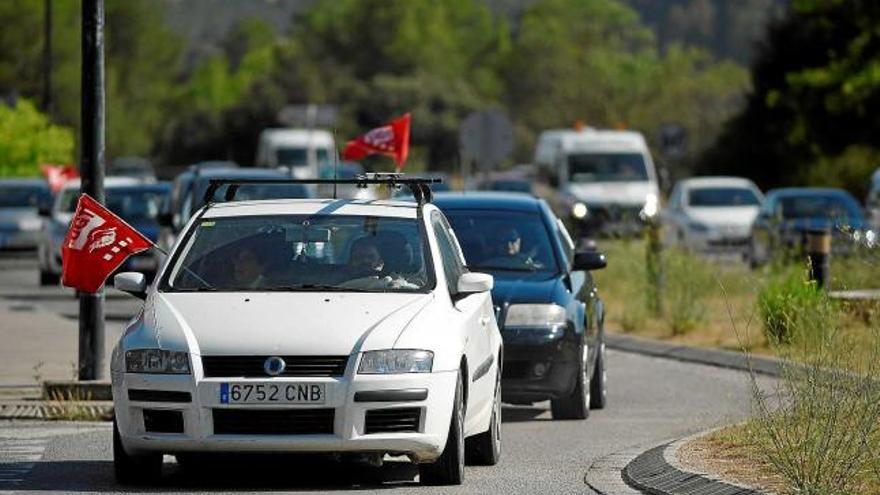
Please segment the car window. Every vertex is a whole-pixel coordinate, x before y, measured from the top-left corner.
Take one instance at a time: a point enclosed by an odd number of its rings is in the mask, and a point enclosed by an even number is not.
[[[760,200],[753,190],[743,187],[702,187],[690,189],[688,195],[688,204],[692,207],[720,207],[743,206],[756,206],[760,204]]]
[[[789,196],[780,198],[779,203],[781,209],[782,217],[786,219],[813,218],[838,219],[842,220],[851,219],[861,220],[861,216],[857,202],[841,195],[818,195]]]
[[[453,294],[457,293],[457,283],[460,276],[467,271],[462,260],[463,256],[452,233],[448,230],[448,225],[444,220],[442,215],[435,210],[432,214],[432,224],[437,240],[449,292]]]
[[[167,199],[169,193],[168,189],[161,189],[153,187],[114,188],[106,189],[106,205],[108,209],[128,222],[135,222],[147,220],[155,220]],[[78,189],[67,189],[62,192],[58,211],[71,213],[75,211],[80,193]]]
[[[39,207],[41,203],[44,204],[51,199],[51,195],[47,187],[20,185],[0,185],[0,207]]]
[[[426,255],[423,232],[416,220],[367,216],[321,215],[272,215],[202,219],[194,226],[174,260],[162,287],[166,291],[214,290],[219,291],[293,291],[323,290],[389,292],[428,291],[434,284],[432,272]]]
[[[647,181],[649,177],[643,155],[637,153],[579,153],[569,155],[568,162],[570,182],[612,182]]]
[[[276,151],[276,158],[278,166],[304,166],[308,164],[308,153],[306,148],[278,148]]]
[[[550,234],[538,213],[524,212],[481,210],[448,210],[446,214],[453,227],[462,249],[469,268],[476,271],[517,271],[559,273],[559,269],[553,250]]]

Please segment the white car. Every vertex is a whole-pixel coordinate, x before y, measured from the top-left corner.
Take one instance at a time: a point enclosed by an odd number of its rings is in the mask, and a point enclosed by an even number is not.
[[[455,236],[441,210],[429,203],[316,199],[280,199],[209,204],[189,222],[154,283],[149,289],[139,273],[122,273],[115,277],[115,287],[145,299],[143,310],[129,324],[112,355],[111,370],[114,404],[114,466],[120,482],[147,482],[161,475],[162,454],[173,454],[184,462],[205,453],[284,452],[339,453],[380,462],[385,454],[405,455],[419,466],[420,480],[428,484],[460,484],[466,453],[469,463],[496,464],[500,454],[500,388],[502,344],[490,297],[493,277],[468,271]]]
[[[729,252],[744,254],[748,249],[752,225],[758,214],[763,197],[762,193],[753,182],[745,178],[731,177],[698,177],[679,181],[674,188],[662,217],[665,241],[670,245],[677,245],[693,252],[710,252],[714,253]]]

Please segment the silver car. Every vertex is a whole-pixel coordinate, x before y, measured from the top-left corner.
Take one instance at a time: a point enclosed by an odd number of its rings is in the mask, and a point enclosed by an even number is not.
[[[14,249],[29,250],[36,249],[39,243],[41,224],[39,213],[40,208],[48,208],[52,201],[52,196],[45,180],[41,179],[5,179],[0,181],[0,249]]]

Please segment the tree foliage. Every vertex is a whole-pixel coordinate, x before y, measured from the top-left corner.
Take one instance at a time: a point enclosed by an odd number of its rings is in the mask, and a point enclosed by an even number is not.
[[[703,167],[707,171],[735,172],[752,176],[765,188],[794,182],[841,185],[861,195],[866,189],[868,176],[880,159],[876,138],[880,130],[877,110],[880,106],[880,4],[870,0],[796,0],[788,18],[772,27],[752,70],[753,90],[742,113],[730,121],[716,146],[704,156]]]
[[[14,107],[0,104],[0,176],[39,176],[39,164],[66,164],[73,163],[74,137],[71,129],[51,124],[46,116],[40,113],[32,102],[21,98]]]

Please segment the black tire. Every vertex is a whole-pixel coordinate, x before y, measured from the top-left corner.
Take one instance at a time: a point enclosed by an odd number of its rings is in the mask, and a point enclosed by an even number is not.
[[[481,465],[488,466],[495,465],[499,462],[501,454],[501,374],[499,369],[497,375],[490,426],[487,431],[474,436],[466,440],[466,460],[469,465]]]
[[[594,369],[593,375],[590,381],[590,409],[604,409],[607,402],[607,376],[605,364],[606,363],[605,354],[605,343],[601,342],[599,347]]]
[[[450,425],[450,429],[444,450],[440,457],[433,463],[419,465],[420,483],[427,485],[460,485],[464,479],[464,413],[465,409],[462,398],[462,376],[459,372],[457,380]]]
[[[134,456],[126,453],[122,444],[115,418],[113,424],[113,457],[115,478],[118,483],[125,485],[146,485],[156,483],[161,477],[163,456],[159,454],[154,454]]]
[[[590,394],[591,387],[587,365],[586,347],[582,346],[580,351],[581,357],[575,379],[575,385],[572,392],[569,396],[551,400],[551,410],[553,419],[559,420],[572,419],[583,420],[589,416]]]
[[[40,277],[39,281],[41,286],[58,285],[60,281],[60,276],[57,274],[40,270]]]

